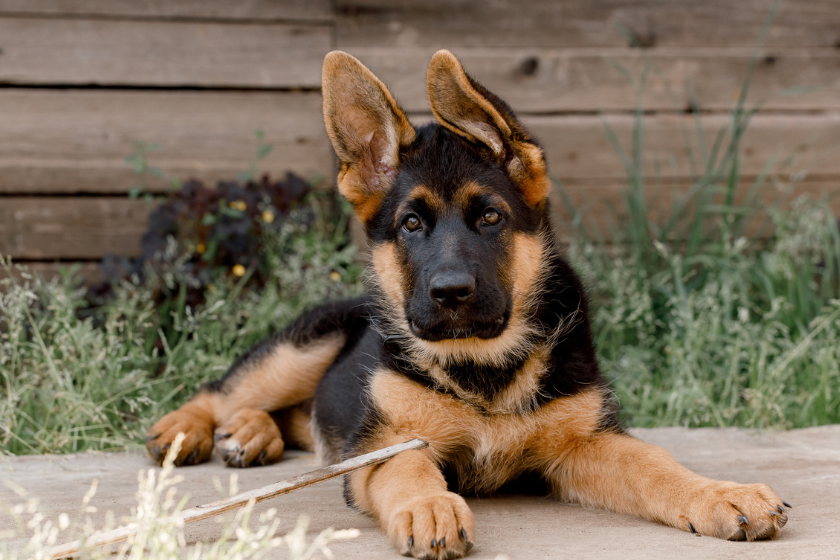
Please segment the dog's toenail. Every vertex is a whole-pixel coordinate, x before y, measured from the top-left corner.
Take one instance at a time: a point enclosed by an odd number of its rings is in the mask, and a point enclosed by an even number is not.
[[[688,524],[688,527],[690,531],[693,535],[694,534],[698,533],[690,521]]]
[[[410,536],[408,540],[408,547],[410,550],[413,546],[413,542],[414,542],[413,536]]]
[[[431,548],[435,548],[437,543],[436,539],[432,539],[431,544]]]
[[[198,456],[199,454],[200,448],[195,448],[188,458],[190,464],[192,465],[197,463]]]
[[[145,438],[146,443],[148,443],[160,437],[161,435],[160,433],[154,436],[149,436]]]
[[[771,518],[779,515],[779,513],[774,510],[775,511],[770,511]]]
[[[743,515],[739,515],[738,518],[739,523],[745,524],[749,524],[749,521],[747,517]]]
[[[460,531],[460,535],[466,546],[466,550],[468,551],[472,549],[474,545],[474,543],[470,542],[467,537],[466,531],[462,528]]]
[[[789,508],[793,508],[792,507],[788,502],[784,501],[783,500],[783,505]]]
[[[780,506],[777,506],[777,511],[778,509],[779,513],[784,513],[784,509]]]
[[[440,539],[439,543],[441,548],[445,548],[445,537],[444,537]]]

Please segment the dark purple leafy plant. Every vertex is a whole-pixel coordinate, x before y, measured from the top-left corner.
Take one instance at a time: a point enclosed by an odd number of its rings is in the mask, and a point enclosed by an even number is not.
[[[154,299],[161,302],[180,294],[186,305],[193,306],[204,300],[204,291],[221,273],[241,278],[249,271],[248,285],[262,285],[269,274],[263,265],[265,233],[279,230],[289,217],[291,209],[298,208],[294,218],[304,227],[309,226],[316,218],[311,206],[300,204],[312,191],[306,180],[288,172],[283,180],[273,181],[267,176],[243,183],[236,181],[221,181],[214,189],[197,180],[189,180],[178,190],[168,195],[149,217],[148,228],[141,241],[142,256],[133,258],[111,255],[106,256],[101,264],[104,281],[90,288],[88,300],[95,304],[100,303],[112,293],[115,284],[127,278],[142,283],[149,269],[172,273],[177,282],[175,286],[161,286]],[[337,201],[333,197],[325,201],[327,212],[339,211]]]

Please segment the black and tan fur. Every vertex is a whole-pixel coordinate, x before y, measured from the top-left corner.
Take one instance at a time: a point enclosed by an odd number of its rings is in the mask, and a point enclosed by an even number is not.
[[[224,378],[201,389],[185,406],[163,418],[149,430],[148,449],[159,462],[178,431],[187,434],[177,464],[194,464],[208,459],[215,445],[230,466],[244,467],[278,462],[286,444],[318,451],[325,460],[333,461],[415,438],[428,441],[428,449],[405,452],[385,463],[355,472],[346,479],[347,503],[375,517],[401,554],[422,558],[453,558],[465,555],[476,538],[473,517],[461,493],[487,494],[517,480],[538,480],[556,498],[633,514],[689,531],[735,540],[774,538],[788,519],[783,503],[766,484],[746,485],[710,480],[684,469],[665,451],[627,435],[617,423],[617,411],[598,367],[591,338],[586,298],[580,281],[557,251],[549,219],[549,182],[542,150],[506,104],[467,76],[451,52],[441,50],[432,59],[428,75],[429,100],[437,122],[415,130],[384,85],[353,57],[337,51],[328,55],[324,64],[324,112],[327,129],[341,163],[337,184],[366,228],[372,245],[371,296],[325,305],[304,315],[281,333],[258,344],[234,364]]]

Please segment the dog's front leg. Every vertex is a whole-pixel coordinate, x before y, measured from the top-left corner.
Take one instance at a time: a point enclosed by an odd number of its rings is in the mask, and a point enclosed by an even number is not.
[[[374,516],[402,555],[418,558],[438,559],[463,557],[474,544],[474,517],[464,499],[455,493],[447,491],[447,484],[439,468],[426,452],[413,450],[404,452],[385,463],[366,468],[351,474],[348,478],[348,489],[354,505]]]
[[[690,471],[675,461],[667,451],[627,435],[607,432],[594,435],[584,440],[551,466],[548,472],[561,498],[661,522],[684,530],[731,540],[749,540],[775,538],[788,519],[783,503],[768,485],[761,484],[742,484],[705,478]]]

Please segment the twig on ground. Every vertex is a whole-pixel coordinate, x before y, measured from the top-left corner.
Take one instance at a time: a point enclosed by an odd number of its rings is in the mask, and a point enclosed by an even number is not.
[[[186,524],[213,517],[232,510],[242,508],[252,502],[257,503],[289,493],[351,472],[365,467],[383,462],[406,450],[427,448],[428,443],[418,438],[362,455],[276,483],[207,504],[202,505],[183,511],[163,522],[174,524],[180,522]],[[84,541],[85,548],[100,547],[125,541],[137,533],[138,527],[135,523],[94,535]],[[66,557],[76,553],[81,549],[83,542],[78,540],[54,548],[47,553],[52,557],[57,558]]]

